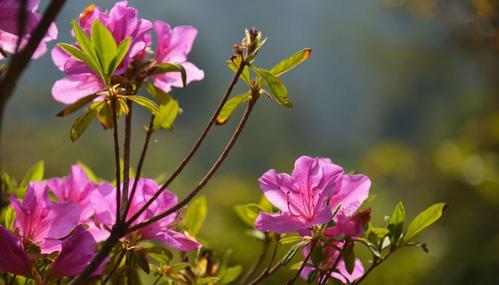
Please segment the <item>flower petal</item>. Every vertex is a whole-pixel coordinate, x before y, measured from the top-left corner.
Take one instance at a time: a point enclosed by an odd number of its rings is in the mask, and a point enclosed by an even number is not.
[[[55,100],[62,103],[67,104],[71,104],[86,96],[94,94],[100,91],[104,90],[105,86],[103,82],[95,75],[90,73],[84,74],[78,74],[70,75],[62,79],[55,82],[52,89],[52,94]]]
[[[337,184],[338,192],[334,194],[331,200],[331,208],[334,209],[340,204],[341,204],[340,210],[344,215],[349,216],[353,215],[361,205],[368,196],[371,183],[370,179],[366,176],[361,174],[349,175],[351,174],[346,174],[341,177],[341,179]]]
[[[2,250],[2,254],[0,254],[0,272],[16,274],[17,275],[30,276],[30,264],[27,256],[20,244],[20,242],[13,234],[3,227],[0,226],[0,242]]]
[[[270,214],[261,212],[257,218],[255,224],[257,229],[263,231],[273,231],[281,234],[284,233],[296,232],[305,228],[304,224],[296,219],[292,216],[288,214],[284,213]]]
[[[201,244],[194,240],[181,233],[171,230],[167,229],[158,232],[151,238],[162,242],[170,247],[183,251],[189,251],[197,249],[201,247]]]

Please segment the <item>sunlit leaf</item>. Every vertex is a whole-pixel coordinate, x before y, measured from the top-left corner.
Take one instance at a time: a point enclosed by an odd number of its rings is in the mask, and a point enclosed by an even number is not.
[[[283,266],[286,266],[293,258],[298,251],[305,246],[311,241],[309,240],[304,240],[292,246],[288,251],[283,257],[282,262]]]
[[[101,72],[99,65],[96,61],[84,52],[76,47],[75,46],[63,43],[61,43],[57,45],[77,59],[81,61],[87,65],[96,74],[100,74]]]
[[[298,66],[300,64],[304,62],[311,54],[311,49],[307,48],[299,51],[291,56],[285,59],[279,63],[270,70],[271,73],[278,77],[291,70]]]
[[[305,238],[301,236],[288,236],[281,238],[279,241],[279,243],[284,245],[286,244],[290,244],[298,242],[303,240]]]
[[[152,74],[157,74],[171,72],[180,72],[184,88],[185,87],[187,83],[187,76],[185,68],[182,65],[173,63],[161,63],[157,65],[156,65],[152,71]]]
[[[208,210],[207,205],[207,201],[205,196],[200,196],[191,201],[188,207],[185,215],[183,220],[183,224],[187,227],[192,234],[197,235],[199,232],[206,218]]]
[[[91,94],[93,95],[86,96],[80,99],[74,103],[69,105],[64,109],[57,114],[57,116],[61,116],[59,117],[65,116],[74,112],[85,106],[87,104],[91,102],[96,98],[99,96],[96,94]]]
[[[181,111],[179,104],[177,100],[171,99],[167,104],[159,106],[159,110],[156,114],[154,119],[153,124],[155,128],[168,129],[172,129],[173,124],[178,115]]]
[[[109,68],[108,73],[110,75],[112,75],[119,66],[123,60],[129,49],[131,44],[131,38],[127,38],[121,42],[117,48],[117,52],[115,57],[112,61]]]
[[[101,107],[103,106],[104,102],[101,102],[101,104],[92,105],[85,114],[84,114],[80,116],[74,121],[70,131],[70,139],[74,142],[80,137],[87,128],[93,119],[94,119],[98,112]]]
[[[223,275],[220,280],[221,284],[228,284],[234,281],[238,278],[242,271],[242,266],[238,265],[237,266],[229,267],[226,269]]]
[[[393,245],[396,245],[398,240],[402,234],[405,220],[406,218],[406,211],[403,202],[399,202],[396,206],[391,216],[390,217],[387,227]]]
[[[127,95],[126,98],[127,99],[132,101],[144,107],[150,111],[151,113],[155,114],[159,111],[159,107],[154,102],[147,98],[142,96],[134,95]]]
[[[439,203],[434,205],[433,205],[428,208],[422,212],[412,220],[407,229],[404,239],[406,242],[428,227],[434,223],[440,218],[447,207],[447,204],[443,203]]]
[[[113,75],[109,73],[110,67],[113,61],[116,57],[118,50],[116,42],[111,32],[97,19],[92,23],[91,36],[92,42],[94,43],[95,49],[100,60],[101,65],[102,69],[108,77]]]
[[[238,95],[231,98],[225,103],[216,120],[216,124],[218,125],[222,125],[226,123],[235,110],[243,103],[250,98],[251,95],[250,92]]]
[[[39,161],[37,162],[31,166],[25,175],[19,186],[19,189],[24,192],[28,186],[29,183],[33,181],[39,181],[43,180],[44,174],[44,161]]]
[[[292,109],[293,105],[288,99],[288,93],[286,88],[284,84],[280,80],[280,79],[273,75],[270,71],[252,66],[252,69],[261,76],[268,86],[272,96],[279,104],[287,107]]]

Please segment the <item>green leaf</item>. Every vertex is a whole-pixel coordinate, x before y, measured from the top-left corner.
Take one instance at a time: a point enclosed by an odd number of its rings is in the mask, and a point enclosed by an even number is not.
[[[301,236],[287,236],[279,240],[279,243],[284,245],[287,244],[295,243],[303,240],[304,238]]]
[[[227,64],[230,69],[235,73],[237,72],[241,63],[241,58],[242,57],[238,56],[232,60],[227,61]],[[245,66],[241,74],[241,78],[250,86],[251,78],[248,66]]]
[[[76,47],[75,46],[63,43],[61,43],[57,45],[73,56],[77,59],[83,62],[98,75],[101,74],[100,68],[98,63],[94,61],[91,57],[81,50]]]
[[[171,99],[167,104],[159,106],[159,110],[156,114],[154,119],[153,124],[155,128],[169,129],[171,130],[173,126],[173,124],[178,115],[181,111],[179,104],[177,100]]]
[[[90,107],[88,111],[84,114],[80,116],[74,121],[70,131],[70,137],[71,141],[75,142],[83,133],[87,128],[91,122],[95,117],[100,109],[104,106],[104,102],[100,102],[100,104],[97,104]]]
[[[242,266],[238,265],[237,266],[229,267],[226,269],[224,274],[221,278],[220,282],[222,283],[220,284],[228,284],[236,280],[241,273],[242,271]]]
[[[192,234],[197,235],[199,232],[206,218],[208,210],[207,205],[207,200],[205,196],[199,196],[190,203],[188,207],[185,215],[183,221],[184,225],[189,229]]]
[[[406,242],[428,227],[434,223],[440,218],[447,207],[447,204],[443,203],[438,203],[431,206],[419,214],[409,225],[405,234],[404,239]]]
[[[72,25],[76,40],[82,51],[87,55],[89,59],[92,63],[89,67],[93,66],[97,69],[97,73],[104,81],[104,71],[102,70],[100,62],[95,50],[94,44],[85,32],[79,26],[77,21],[73,20]]]
[[[251,230],[246,230],[245,233],[246,234],[251,237],[256,238],[258,240],[262,240],[262,241],[266,239],[265,233],[262,232],[258,230],[254,229],[249,229]]]
[[[152,83],[148,82],[146,82],[145,85],[148,92],[158,101],[160,105],[164,105],[168,104],[171,100],[174,100],[172,96],[168,93],[165,92],[160,89],[155,87]]]
[[[201,285],[212,285],[219,284],[220,279],[217,277],[205,277],[198,279],[196,284]]]
[[[303,247],[307,245],[310,241],[311,240],[305,240],[303,241],[298,243],[292,246],[284,256],[282,260],[283,267],[284,266],[286,266],[293,258],[298,251]]]
[[[406,211],[403,202],[399,202],[396,206],[389,220],[387,227],[392,243],[393,246],[396,246],[398,241],[401,236],[403,232],[404,223],[406,218]]]
[[[373,255],[380,259],[383,259],[383,257],[380,252],[378,248],[375,244],[368,240],[364,238],[356,238],[355,240],[364,244],[365,245],[366,245]]]
[[[307,281],[305,281],[309,284],[312,284],[318,276],[318,275],[321,271],[317,269],[316,270],[312,270],[307,276]]]
[[[216,122],[217,125],[221,125],[225,124],[233,113],[239,106],[250,98],[251,95],[250,92],[238,95],[231,98],[225,103],[217,117]]]
[[[117,44],[111,32],[97,19],[92,24],[91,34],[91,38],[94,44],[97,55],[99,57],[102,69],[107,77],[108,79],[112,74],[109,73],[113,60],[116,58],[118,51]]]
[[[261,210],[265,212],[272,213],[274,208],[274,207],[271,202],[267,199],[265,195],[262,195],[262,196],[258,204],[258,205]]]
[[[293,104],[287,98],[288,94],[287,90],[284,84],[280,80],[280,79],[273,75],[270,71],[252,66],[252,69],[261,76],[268,86],[271,93],[273,97],[279,104],[289,108],[293,108]]]
[[[6,208],[5,207],[4,216],[4,225],[7,230],[11,231],[13,230],[14,222],[16,217],[16,213],[15,212],[11,206],[10,206]]]
[[[44,161],[38,161],[30,167],[20,184],[19,189],[23,192],[27,189],[28,185],[31,181],[39,181],[43,180],[44,172]]]
[[[429,253],[429,251],[426,243],[409,242],[408,242],[403,245],[407,246],[416,247],[420,247],[425,253]]]
[[[182,65],[173,63],[160,63],[153,68],[152,73],[153,74],[157,74],[171,72],[180,72],[184,88],[185,87],[187,83],[187,76],[185,68]]]
[[[311,49],[307,48],[302,50],[301,50],[286,59],[282,61],[271,69],[270,72],[273,74],[278,77],[291,70],[298,66],[300,64],[304,62],[311,54]]]
[[[93,94],[84,97],[80,99],[74,103],[69,105],[64,109],[57,114],[57,116],[63,117],[76,111],[83,107],[87,104],[91,102],[96,98],[99,96],[97,94]]]
[[[76,161],[78,162],[76,164],[80,166],[83,170],[87,176],[89,180],[90,180],[95,183],[99,183],[102,182],[100,178],[97,177],[97,176],[87,165],[80,161]]]
[[[115,57],[112,61],[109,68],[108,75],[112,75],[119,66],[123,60],[129,49],[131,44],[131,38],[129,37],[121,42],[117,48],[117,52]]]
[[[136,95],[127,95],[126,98],[127,99],[132,101],[144,107],[154,114],[160,111],[158,105],[149,99],[145,97]]]

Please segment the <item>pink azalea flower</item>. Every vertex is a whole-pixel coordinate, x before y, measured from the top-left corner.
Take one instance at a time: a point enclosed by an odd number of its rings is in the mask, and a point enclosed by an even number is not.
[[[198,242],[183,234],[174,230],[176,223],[177,213],[173,213],[159,221],[141,229],[125,238],[131,239],[135,236],[139,236],[144,240],[156,240],[161,242],[170,247],[184,251],[189,251],[202,247]],[[116,199],[115,201],[116,188],[108,186],[101,188],[101,197],[95,197],[96,213],[96,221],[103,226],[111,227],[115,221],[116,217]],[[150,179],[139,179],[137,189],[127,217],[130,218],[150,199],[159,188],[156,182]],[[172,207],[177,203],[177,199],[176,195],[166,189],[160,196],[133,224],[137,224],[146,220]],[[133,186],[133,179],[129,184]]]
[[[0,0],[0,49],[8,53],[14,54],[19,37],[18,17],[21,1],[17,0]],[[39,0],[27,0],[25,32],[21,39],[20,48],[24,47],[27,43],[31,34],[38,24],[42,16],[38,12]],[[57,29],[54,23],[52,24],[37,49],[33,55],[33,58],[40,58],[47,50],[47,42],[48,42],[57,38]],[[0,60],[4,59],[0,53]]]
[[[154,26],[157,36],[157,46],[154,58],[157,63],[163,63],[167,62],[180,64],[185,68],[187,75],[187,83],[194,81],[202,80],[204,77],[204,72],[191,63],[187,61],[187,57],[191,50],[194,41],[197,35],[197,30],[191,26],[178,26],[173,28],[168,24],[162,21],[155,21]],[[167,93],[171,91],[172,87],[183,87],[180,73],[175,72],[173,73],[166,73],[153,75],[153,84]]]
[[[349,284],[363,276],[364,270],[363,266],[360,260],[356,259],[353,271],[349,274],[347,270],[344,261],[341,256],[336,266],[336,270],[340,272],[332,272],[331,277],[345,284]],[[339,251],[332,246],[322,246],[323,253],[323,257],[318,266],[318,268],[310,267],[305,267],[302,272],[300,276],[306,280],[308,276],[313,270],[318,269],[326,271],[330,270],[336,262],[339,256]],[[310,249],[308,246],[303,252],[305,256],[308,255]],[[342,248],[343,244],[337,242],[336,246]]]
[[[366,226],[370,220],[371,209],[366,210],[358,213],[350,217],[345,215],[344,213],[338,213],[334,219],[336,223],[333,227],[327,228],[325,231],[326,236],[333,237],[338,237],[343,236],[351,238],[359,237],[363,235]]]
[[[343,174],[343,169],[337,165],[333,164],[331,160],[326,158],[314,158],[302,156],[295,163],[295,167],[291,175],[284,173],[277,173],[273,169],[268,171],[259,179],[260,187],[269,201],[275,206],[280,209],[280,212],[272,214],[261,212],[256,221],[256,228],[263,231],[274,231],[280,233],[296,232],[306,230],[315,225],[321,225],[326,223],[332,219],[332,212],[328,204],[329,199],[338,191],[336,184]]]
[[[102,12],[99,8],[94,5],[90,5],[80,16],[78,23],[85,32],[90,35],[92,25],[96,19],[103,23],[112,33],[117,44],[128,38],[131,38],[131,45],[129,51],[116,71],[113,75],[118,75],[124,73],[130,64],[135,60],[142,60],[145,55],[145,50],[151,43],[151,37],[148,33],[152,28],[152,22],[138,17],[138,10],[128,6],[127,1],[122,1],[115,4],[108,13]],[[103,90],[105,86],[98,76],[93,73],[84,63],[71,56],[59,47],[55,47],[52,52],[52,59],[57,67],[68,75],[66,78],[57,81],[52,88],[52,93],[55,100],[65,104],[71,104],[84,97],[98,92]]]
[[[53,264],[50,270],[49,275],[53,277],[74,276],[78,275],[91,261],[94,257],[96,253],[96,242],[92,235],[80,225],[79,225],[69,237],[62,242],[62,249]],[[100,265],[93,275],[101,275],[104,269],[104,266],[108,263],[109,259],[108,259]]]
[[[48,193],[48,188],[46,184],[41,182],[31,182],[26,193],[24,200],[21,202],[14,197],[11,198],[11,205],[16,213],[15,228],[18,230],[23,242],[30,242],[40,247],[42,253],[47,254],[60,250],[61,246],[61,239],[69,234],[77,225],[80,218],[80,210],[76,202],[55,203],[50,200]]]
[[[31,265],[29,261],[28,257],[24,251],[23,247],[20,240],[13,234],[6,229],[0,226],[0,238],[1,250],[2,254],[0,254],[0,272],[5,273],[10,273],[18,275],[28,276],[31,275]]]

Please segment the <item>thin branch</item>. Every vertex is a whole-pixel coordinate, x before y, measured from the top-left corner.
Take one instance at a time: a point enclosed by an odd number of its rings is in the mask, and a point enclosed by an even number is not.
[[[129,111],[125,118],[125,134],[124,143],[123,166],[123,193],[122,197],[123,201],[122,204],[125,208],[128,204],[129,196],[128,194],[130,177],[129,178],[130,166],[131,138],[132,116],[132,101],[127,99],[127,104]],[[126,220],[126,214],[123,212],[120,219]]]
[[[174,206],[162,213],[144,222],[138,224],[134,226],[130,227],[129,232],[132,232],[146,226],[158,221],[179,210],[186,205],[201,191],[211,178],[216,172],[227,157],[242,131],[245,126],[248,119],[259,96],[254,96],[249,102],[247,106],[246,110],[241,119],[238,126],[234,132],[231,138],[223,151],[217,160],[209,171],[197,185],[183,200],[179,202]]]
[[[115,163],[116,187],[116,219],[115,224],[118,224],[120,220],[121,196],[121,176],[120,157],[119,142],[118,125],[117,114],[118,116],[117,103],[117,98],[113,97],[111,100],[112,108],[113,116],[112,114],[113,120],[113,133],[114,141]]]
[[[130,194],[130,198],[128,199],[128,203],[126,204],[124,212],[123,217],[127,217],[130,207],[133,202],[133,201],[141,174],[146,155],[151,137],[154,131],[154,127],[153,124],[155,116],[153,115],[150,120],[146,134],[145,141],[142,150],[133,184],[131,193]]]
[[[42,40],[45,36],[50,26],[54,21],[57,16],[62,9],[66,1],[64,0],[52,0],[45,11],[38,25],[31,34],[29,41],[24,48],[13,56],[6,73],[0,82],[0,134],[1,136],[1,131],[3,116],[4,116],[5,106],[12,94],[20,77],[28,65],[34,53]]]
[[[271,239],[269,237],[267,233],[263,242],[262,250],[257,260],[256,260],[248,271],[241,280],[239,284],[242,285],[247,284],[249,280],[252,276],[258,269],[266,258],[270,244]]]
[[[18,38],[16,44],[15,53],[17,53],[21,44],[23,36],[25,35],[26,22],[27,14],[27,6],[28,0],[21,0],[18,12]]]
[[[305,267],[313,252],[313,251],[318,243],[318,241],[317,239],[313,239],[311,243],[310,250],[300,267],[299,269],[293,278],[287,282],[287,285],[291,285],[295,283],[298,278]]]
[[[341,257],[342,251],[341,251],[337,253],[339,254],[338,255],[335,261],[331,267],[327,272],[325,276],[323,281],[321,283],[320,281],[320,285],[326,285],[329,279],[336,268],[338,264],[341,259]],[[344,246],[343,245],[342,249],[343,251]]]
[[[224,96],[220,102],[216,110],[212,116],[210,120],[203,131],[190,151],[177,168],[154,195],[150,198],[147,202],[127,223],[132,224],[166,189],[182,171],[198,150],[202,144],[208,133],[212,127],[215,123],[216,119],[226,102],[229,98],[234,88],[246,65],[246,61],[242,61],[227,90]]]
[[[270,276],[280,268],[283,266],[282,261],[277,262],[274,266],[263,271],[256,279],[252,281],[249,285],[255,285],[259,283]]]
[[[108,283],[119,266],[121,262],[125,256],[126,252],[126,249],[122,249],[119,256],[114,264],[112,269],[109,274],[106,278],[101,284],[102,285],[104,285]]]

